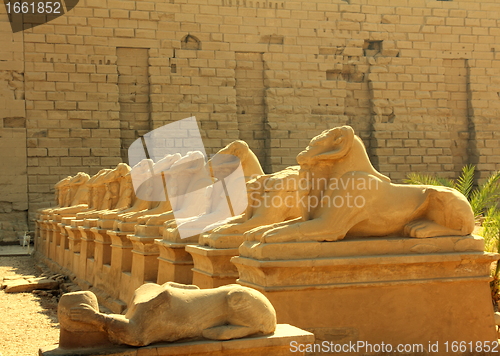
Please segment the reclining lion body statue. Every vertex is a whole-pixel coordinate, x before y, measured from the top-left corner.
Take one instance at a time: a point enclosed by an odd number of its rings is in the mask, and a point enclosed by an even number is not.
[[[60,347],[73,348],[104,344],[108,342],[133,346],[144,346],[157,342],[171,342],[184,339],[199,339],[226,340],[244,337],[255,334],[272,334],[276,327],[276,313],[270,302],[259,292],[251,288],[235,285],[229,285],[213,289],[200,290],[197,286],[168,282],[162,285],[151,283],[144,284],[135,291],[125,315],[115,314],[104,314],[99,312],[96,296],[90,291],[68,293],[62,296],[59,303],[58,316],[61,326]]]
[[[301,217],[287,222],[255,228],[246,233],[246,240],[266,242],[303,241],[333,241],[340,240],[347,236],[382,236],[395,235],[422,238],[441,236],[458,236],[469,235],[474,229],[474,215],[469,203],[464,196],[453,188],[419,185],[392,184],[389,178],[376,171],[371,164],[361,139],[355,135],[352,127],[345,126],[325,131],[312,139],[308,147],[296,157],[300,167],[299,177],[308,184],[299,184],[299,194],[301,205]]]
[[[264,226],[297,218],[301,216],[298,201],[298,196],[297,191],[299,166],[293,166],[272,174],[266,175],[262,175],[248,182],[246,186],[248,198],[248,205],[244,214],[226,220],[224,224],[204,233],[200,234],[199,241],[199,245],[203,245],[215,248],[237,248],[244,240],[243,233],[260,226]]]

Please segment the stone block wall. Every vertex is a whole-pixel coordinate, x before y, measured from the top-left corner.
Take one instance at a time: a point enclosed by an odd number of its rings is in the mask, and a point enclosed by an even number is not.
[[[0,244],[16,241],[19,235],[28,229],[27,218],[28,201],[27,188],[27,159],[26,136],[26,113],[24,95],[24,62],[23,33],[13,34],[6,13],[5,6],[0,7]]]
[[[4,76],[12,75],[11,82],[20,81],[24,84],[25,102],[20,89],[2,89],[2,98],[15,95],[9,106],[22,102],[26,110],[28,196],[30,212],[52,201],[53,184],[63,177],[81,171],[92,174],[102,167],[110,167],[125,159],[128,145],[147,131],[193,115],[197,117],[208,154],[236,139],[247,140],[268,173],[296,163],[295,157],[313,137],[325,129],[344,124],[352,125],[365,144],[375,167],[399,183],[411,170],[456,178],[465,163],[476,164],[480,180],[500,168],[500,53],[500,3],[495,0],[349,0],[258,1],[252,0],[81,0],[74,9],[53,21],[13,35],[9,33],[5,12],[1,13],[2,30],[10,40],[17,56],[2,53],[0,72]],[[0,100],[2,117],[25,117],[11,114]]]

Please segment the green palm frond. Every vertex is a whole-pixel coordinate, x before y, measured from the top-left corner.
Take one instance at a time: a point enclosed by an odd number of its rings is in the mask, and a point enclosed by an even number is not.
[[[485,240],[485,250],[488,252],[496,252],[500,251],[500,247],[499,245],[500,241],[499,237],[500,231],[500,211],[498,211],[494,205],[488,209],[483,222],[482,235]]]
[[[408,174],[407,178],[404,182],[408,184],[415,185],[425,185],[440,186],[444,186],[453,187],[453,182],[449,179],[438,177],[434,177],[429,175],[413,172]]]
[[[440,185],[451,188],[454,188],[455,183],[451,180],[446,178],[438,177],[436,178]]]
[[[465,197],[469,199],[471,190],[472,190],[473,185],[474,181],[474,176],[475,166],[471,165],[467,165],[463,167],[461,175],[458,178],[455,184],[454,183],[454,188],[464,195]]]
[[[476,217],[482,214],[487,207],[497,204],[497,201],[500,197],[500,170],[489,177],[487,181],[482,184],[479,188],[474,190],[471,195],[470,201],[472,209]]]

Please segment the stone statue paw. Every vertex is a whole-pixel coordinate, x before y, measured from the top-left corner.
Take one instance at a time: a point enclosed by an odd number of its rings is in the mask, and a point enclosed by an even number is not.
[[[69,315],[69,319],[73,321],[86,323],[90,324],[94,324],[95,320],[98,315],[98,311],[97,311],[91,306],[87,304],[81,304],[77,307],[70,308]]]
[[[176,220],[171,220],[164,223],[164,228],[167,229],[175,229],[177,227]]]
[[[282,227],[277,227],[267,231],[263,234],[260,240],[261,243],[275,243],[292,241],[296,241],[300,240],[300,236],[297,229],[292,228],[289,226],[280,226]]]
[[[164,215],[160,215],[152,217],[151,217],[147,220],[146,225],[152,225],[156,226],[164,224],[165,222],[170,220],[174,218],[172,213],[172,217],[170,218]]]
[[[224,224],[226,225],[219,226],[215,228],[214,228],[212,232],[218,234],[231,234],[240,232],[238,230],[240,224]]]
[[[263,234],[269,230],[273,228],[272,225],[264,225],[266,226],[261,226],[250,230],[244,233],[245,240],[248,241],[261,241]]]
[[[412,221],[405,225],[404,230],[404,235],[407,236],[417,238],[425,238],[437,236],[457,235],[461,232],[459,230],[455,230],[441,225],[433,221],[426,219],[421,219]]]

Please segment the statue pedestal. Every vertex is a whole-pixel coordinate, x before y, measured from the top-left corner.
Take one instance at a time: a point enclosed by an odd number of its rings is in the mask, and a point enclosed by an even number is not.
[[[93,272],[95,247],[94,239],[94,235],[90,228],[97,226],[97,219],[84,219],[84,225],[77,228],[80,230],[81,236],[81,243],[80,260],[77,277],[81,280],[86,282],[92,285],[94,276]]]
[[[59,242],[56,246],[56,255],[54,261],[55,262],[61,266],[63,266],[64,262],[64,252],[67,242],[67,233],[65,228],[63,227],[65,226],[64,222],[58,222],[56,228],[57,230],[58,228]]]
[[[497,254],[484,253],[484,239],[468,235],[464,237],[441,237],[422,239],[395,237],[350,239],[334,242],[299,242],[262,244],[247,241],[240,246],[240,256],[231,258],[240,273],[239,283],[259,290],[270,300],[276,310],[279,323],[289,323],[316,333],[316,342],[331,341],[336,343],[363,342],[374,344],[422,344],[426,347],[431,343],[439,342],[441,349],[447,341],[458,340],[470,342],[497,340],[489,284],[491,263],[499,258]]]
[[[107,232],[107,230],[96,227],[89,229],[93,232],[95,249],[94,256],[94,286],[105,291],[109,294],[111,291],[109,287],[111,263],[111,239]]]
[[[137,221],[128,222],[122,221],[118,221],[116,225],[117,225],[117,227],[116,231],[126,232],[130,234],[134,232],[135,226],[137,225]]]
[[[43,249],[43,224],[42,215],[41,213],[37,213],[35,219],[35,229],[34,248],[35,250],[41,252]]]
[[[158,266],[158,271],[157,284],[163,284],[169,281],[184,284],[192,284],[193,278],[193,260],[190,254],[185,249],[188,244],[192,244],[194,242],[173,242],[160,239],[156,239],[155,242],[159,249]]]
[[[80,264],[81,239],[81,232],[78,228],[79,226],[83,226],[83,220],[79,220],[73,219],[71,221],[71,225],[66,225],[65,228],[67,230],[69,246],[70,256],[72,259],[72,263],[71,270],[74,274],[78,276],[78,271]]]
[[[38,222],[39,228],[39,236],[38,240],[39,242],[37,246],[36,245],[36,250],[43,254],[44,256],[48,257],[49,255],[50,242],[49,241],[49,229],[48,225],[47,216],[43,214]]]
[[[126,235],[133,247],[132,251],[132,259],[130,275],[122,274],[122,289],[120,293],[120,299],[128,302],[137,288],[143,284],[149,282],[156,283],[158,271],[158,258],[159,254],[158,247],[154,242],[153,238],[138,237],[133,235]]]
[[[127,305],[120,300],[128,301],[125,296],[124,292],[122,298],[121,291],[128,291],[128,284],[130,280],[130,274],[132,267],[132,250],[133,246],[126,233],[108,230],[107,233],[111,240],[111,262],[108,277],[108,284],[105,289],[109,296],[113,298],[113,303],[110,305],[105,305],[115,313],[121,313]]]
[[[70,273],[72,272],[73,256],[73,252],[71,251],[71,247],[67,227],[71,226],[71,220],[75,219],[75,217],[62,217],[62,221],[59,225],[61,232],[60,259],[60,261],[56,261],[64,268],[67,269]]]
[[[60,236],[59,229],[57,225],[58,221],[54,220],[50,217],[47,224],[48,228],[48,233],[49,249],[49,253],[47,256],[53,261],[57,260],[56,259],[56,248],[59,244]]]
[[[228,249],[218,249],[205,246],[193,245],[186,245],[185,250],[192,256],[193,262],[193,279],[192,284],[196,285],[201,288],[216,288],[220,286],[236,283],[238,276],[238,271],[235,265],[229,261],[231,258],[238,255],[238,248]]]
[[[72,350],[68,349],[59,349],[57,345],[41,348],[39,352],[39,356],[92,356],[96,355],[109,356],[121,356],[125,355],[136,356],[142,355],[187,356],[193,355],[202,356],[228,356],[232,355],[273,356],[279,356],[290,355],[290,345],[294,342],[301,345],[309,344],[314,342],[314,335],[310,333],[292,326],[279,324],[274,335],[262,336],[255,336],[239,339],[223,341],[204,340],[170,343],[161,343],[155,344],[145,347],[133,347],[113,346]],[[306,353],[297,351],[292,355],[303,355]]]

